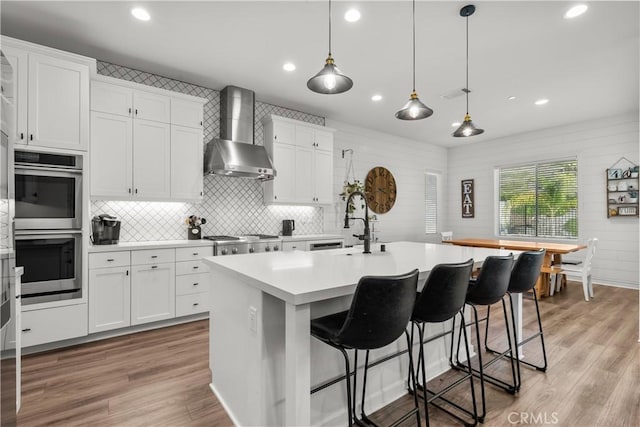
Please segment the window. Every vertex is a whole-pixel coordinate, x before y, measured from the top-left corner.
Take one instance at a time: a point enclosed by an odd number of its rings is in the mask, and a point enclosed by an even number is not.
[[[499,205],[499,236],[522,236],[572,238],[577,238],[577,160],[566,160],[511,167],[507,167],[498,169]]]
[[[438,182],[438,174],[426,173],[425,178],[425,234],[434,234],[437,232],[438,214],[437,192]]]

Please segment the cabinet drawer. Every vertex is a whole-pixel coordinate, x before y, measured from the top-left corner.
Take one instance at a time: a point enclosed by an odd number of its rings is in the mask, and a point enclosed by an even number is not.
[[[208,312],[208,293],[197,293],[199,294],[183,295],[176,297],[176,316],[184,316],[204,312]]]
[[[176,263],[176,275],[180,276],[181,275],[187,275],[199,273],[208,273],[209,269],[207,265],[202,261],[184,261]]]
[[[176,295],[185,295],[197,293],[208,293],[209,287],[209,282],[210,278],[208,273],[199,273],[201,274],[196,274],[180,276],[176,277]]]
[[[156,264],[160,263],[173,262],[175,261],[175,249],[154,249],[148,250],[132,251],[131,256],[131,264],[133,265]]]
[[[297,241],[295,242],[283,242],[282,245],[282,250],[285,251],[302,250],[302,251],[306,250],[306,241]]]
[[[111,252],[93,253],[89,254],[89,268],[93,269],[97,268],[114,267],[121,267],[130,265],[130,251],[120,251],[118,252]]]
[[[22,346],[25,347],[52,342],[84,336],[88,334],[88,316],[86,304],[73,305],[39,310],[26,311],[22,312],[21,320],[22,322]]]
[[[200,260],[202,257],[213,256],[213,246],[205,246],[201,247],[177,248],[176,251],[176,261],[183,261]]]

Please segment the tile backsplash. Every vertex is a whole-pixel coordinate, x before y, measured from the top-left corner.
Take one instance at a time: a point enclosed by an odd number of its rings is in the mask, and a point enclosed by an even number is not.
[[[190,214],[207,218],[207,223],[202,227],[203,235],[260,233],[267,234],[278,234],[281,230],[281,219],[293,219],[297,222],[295,234],[323,233],[323,208],[300,206],[266,206],[263,202],[263,185],[258,181],[212,175],[204,177],[204,197],[202,203],[154,202],[132,202],[97,200],[91,201],[91,215],[106,213],[116,216],[122,220],[120,241],[148,241],[186,239],[187,231],[185,220]],[[204,143],[219,135],[219,91],[101,61],[97,61],[97,69],[100,74],[209,99],[204,108]],[[324,118],[274,105],[256,102],[255,109],[255,144],[263,145],[263,128],[261,120],[267,115],[273,114],[324,126]]]

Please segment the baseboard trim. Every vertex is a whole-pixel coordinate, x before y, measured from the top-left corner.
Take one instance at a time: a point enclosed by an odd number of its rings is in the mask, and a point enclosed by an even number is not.
[[[234,426],[236,426],[240,427],[241,425],[236,418],[228,405],[224,399],[217,391],[213,383],[209,383],[209,387],[219,402],[223,407],[227,415],[228,415],[232,422]]]

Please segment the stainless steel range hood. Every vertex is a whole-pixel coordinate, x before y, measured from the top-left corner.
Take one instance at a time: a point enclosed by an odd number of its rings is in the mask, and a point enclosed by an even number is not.
[[[263,180],[270,180],[277,176],[264,146],[254,145],[254,115],[255,95],[253,91],[233,86],[227,86],[221,91],[220,114],[220,138],[214,139],[207,143],[204,158],[204,174],[218,174],[233,177],[239,177]]]

